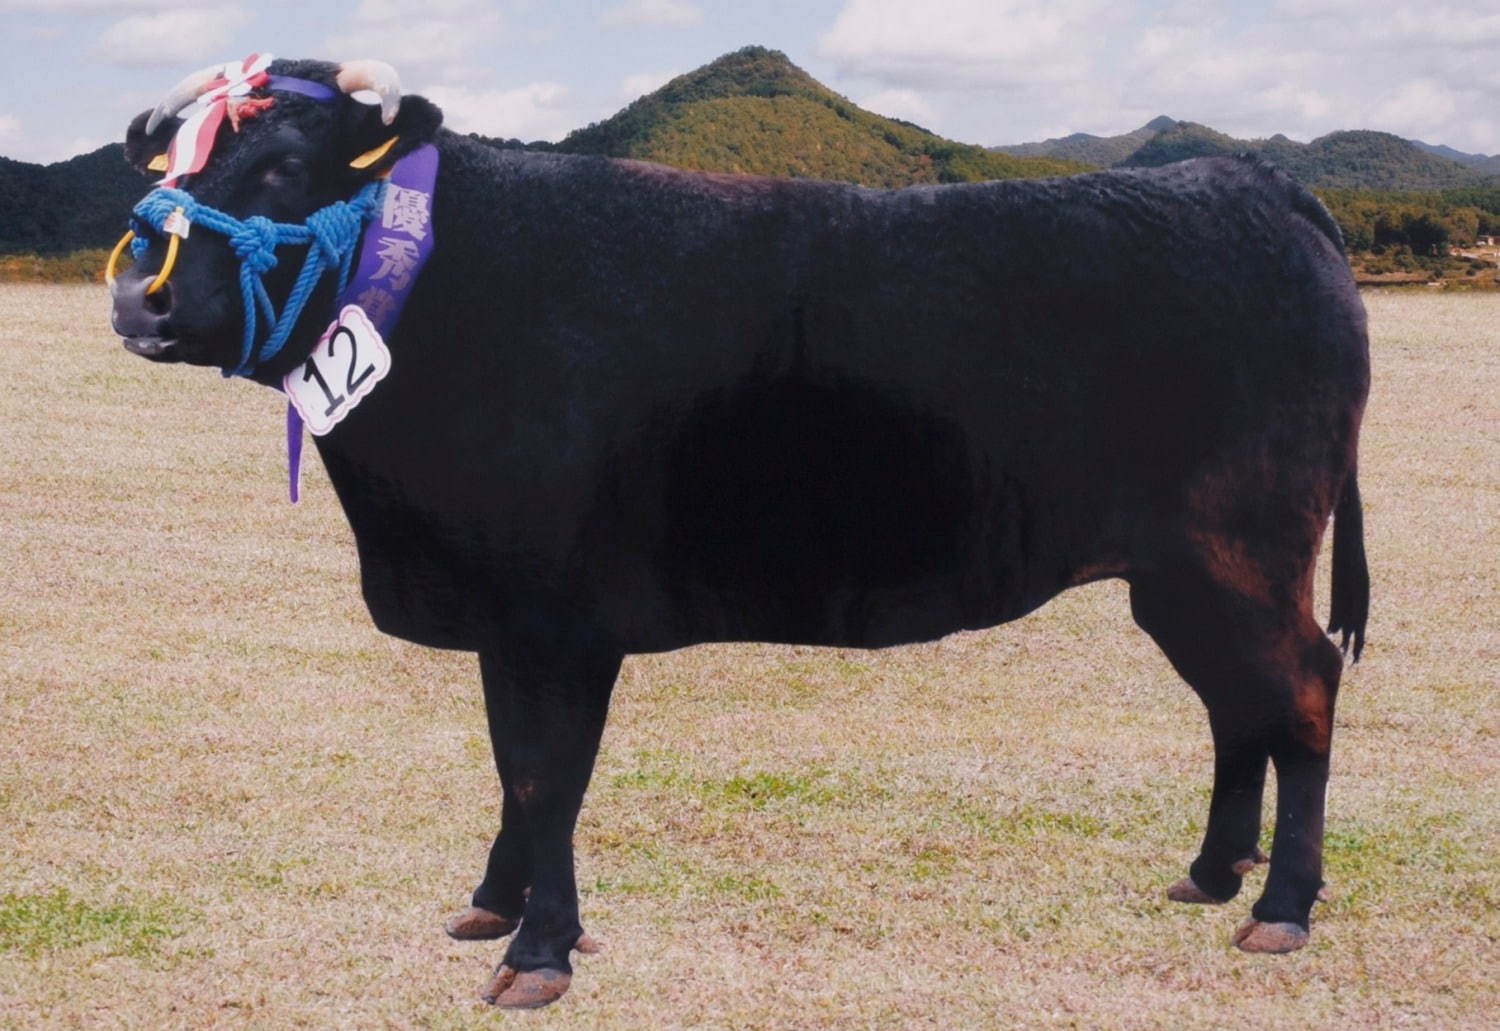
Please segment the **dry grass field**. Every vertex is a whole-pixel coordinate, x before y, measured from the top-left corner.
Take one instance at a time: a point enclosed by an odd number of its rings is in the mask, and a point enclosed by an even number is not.
[[[714,646],[628,660],[577,839],[584,922],[606,951],[582,958],[569,997],[539,1014],[494,1013],[476,998],[502,946],[450,942],[440,924],[476,883],[499,812],[474,659],[382,638],[362,610],[351,538],[314,454],[301,507],[285,504],[279,397],[206,370],[153,366],[122,351],[109,332],[101,287],[8,286],[0,290],[0,1020],[2,1027],[822,1027],[1500,1027],[1500,638],[1500,417],[1500,295],[1369,294],[1376,379],[1361,462],[1375,600],[1365,660],[1345,677],[1336,736],[1326,857],[1333,898],[1316,909],[1312,946],[1288,957],[1242,955],[1227,944],[1264,877],[1226,908],[1179,907],[1162,896],[1195,852],[1206,812],[1212,751],[1199,703],[1130,620],[1119,583],[1074,590],[1018,624],[881,653],[772,646]]]

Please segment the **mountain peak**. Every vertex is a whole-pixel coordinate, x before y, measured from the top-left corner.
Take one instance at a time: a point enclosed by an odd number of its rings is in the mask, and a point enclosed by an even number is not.
[[[686,168],[849,181],[874,186],[894,187],[917,182],[943,182],[1065,174],[1084,169],[1079,163],[1051,158],[1020,159],[943,138],[917,126],[867,111],[817,81],[779,51],[750,45],[677,77],[607,119],[572,133],[551,150],[643,159]]]
[[[810,92],[830,92],[780,51],[752,44],[724,55],[707,64],[673,79],[647,97],[667,103],[683,103],[712,97],[789,95]]]
[[[1158,133],[1175,128],[1178,124],[1177,120],[1165,115],[1161,115],[1154,118],[1141,127],[1141,130],[1147,130]]]

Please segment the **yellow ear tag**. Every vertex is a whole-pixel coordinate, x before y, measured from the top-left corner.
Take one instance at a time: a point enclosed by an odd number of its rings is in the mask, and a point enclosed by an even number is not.
[[[382,158],[398,140],[399,136],[393,136],[382,144],[360,155],[349,162],[349,167],[357,169],[364,169],[374,164]]]
[[[168,169],[168,154],[164,152],[157,155],[150,160],[146,166],[149,171],[161,173]]]

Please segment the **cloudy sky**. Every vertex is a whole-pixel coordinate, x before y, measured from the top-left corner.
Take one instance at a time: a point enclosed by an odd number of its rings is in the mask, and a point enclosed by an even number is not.
[[[183,3],[172,0],[0,0],[0,38],[9,43],[0,83],[0,154],[30,161],[54,161],[120,138],[129,119],[187,71],[259,50],[290,57],[379,57],[397,65],[408,91],[424,93],[444,107],[451,128],[509,137],[557,139],[573,128],[607,117],[634,97],[727,51],[753,42],[776,48],[828,85],[870,109],[918,122],[951,138],[989,145],[1084,132],[1115,135],[1161,114],[1201,122],[1244,138],[1282,132],[1303,141],[1342,127],[1379,129],[1484,154],[1500,152],[1500,0],[734,0],[364,0]]]

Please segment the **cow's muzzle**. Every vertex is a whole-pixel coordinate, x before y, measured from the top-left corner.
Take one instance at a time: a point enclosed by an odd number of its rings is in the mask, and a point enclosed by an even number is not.
[[[148,277],[127,274],[116,278],[110,287],[113,303],[111,323],[114,330],[123,340],[124,347],[132,353],[158,361],[181,360],[176,353],[177,343],[170,321],[173,297],[170,283],[165,283],[154,292],[147,293],[152,280]]]

